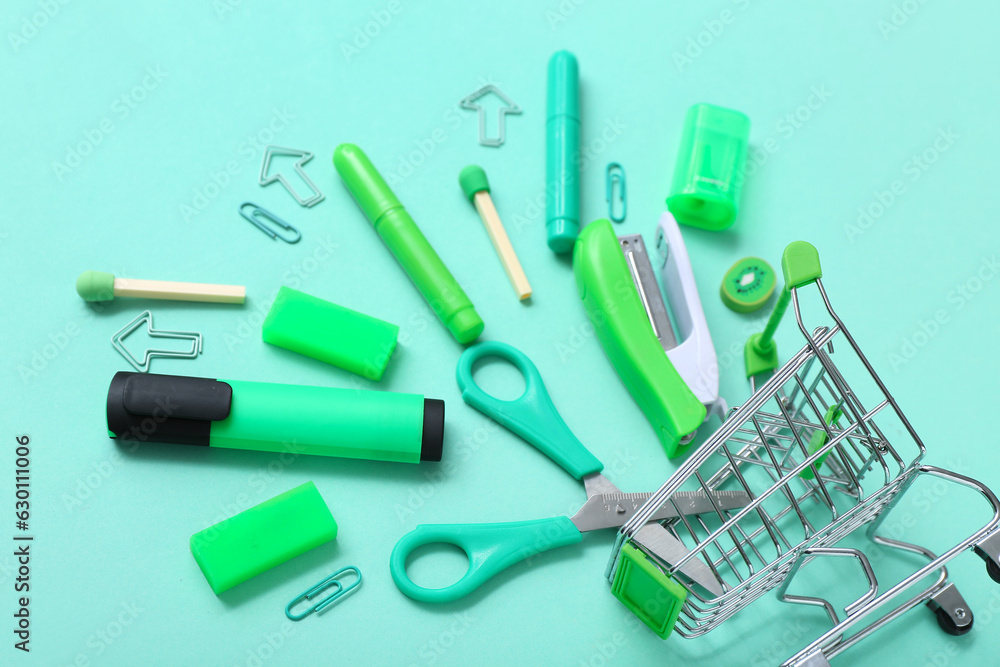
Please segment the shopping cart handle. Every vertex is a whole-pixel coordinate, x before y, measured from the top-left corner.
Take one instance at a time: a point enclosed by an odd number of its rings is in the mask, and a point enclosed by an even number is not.
[[[789,244],[784,250],[781,262],[786,291],[807,285],[822,277],[822,272],[818,252],[813,245],[805,241],[796,241]]]

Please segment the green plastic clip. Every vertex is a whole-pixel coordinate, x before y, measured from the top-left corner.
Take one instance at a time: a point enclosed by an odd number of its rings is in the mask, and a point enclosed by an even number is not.
[[[818,429],[813,432],[808,445],[807,450],[810,457],[828,443],[828,437],[826,431],[822,429]],[[824,417],[825,423],[830,426],[837,426],[839,421],[844,414],[841,408],[843,401],[829,407]],[[801,478],[810,480],[816,478],[811,467],[803,470],[799,473]],[[813,466],[818,470],[828,456],[832,451],[832,449],[816,459]]]

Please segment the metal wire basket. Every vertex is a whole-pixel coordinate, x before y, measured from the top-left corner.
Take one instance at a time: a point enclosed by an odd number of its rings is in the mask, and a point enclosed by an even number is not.
[[[970,547],[985,560],[990,577],[1000,583],[1000,502],[988,487],[964,475],[921,463],[926,448],[831,305],[821,281],[818,255],[813,247],[799,241],[786,249],[782,265],[796,320],[806,344],[740,407],[731,411],[725,422],[670,478],[620,531],[606,572],[615,595],[664,639],[671,631],[689,639],[707,633],[773,588],[782,602],[822,606],[834,626],[783,664],[817,667],[913,607],[925,602],[936,612],[940,626],[952,634],[963,634],[972,628],[972,613],[953,584],[948,583],[946,562]],[[906,490],[921,476],[931,476],[978,491],[991,511],[981,528],[941,554],[879,534],[880,526]],[[848,557],[859,561],[869,591],[845,607],[843,619],[832,603],[821,597],[788,594],[788,586],[798,571],[810,561],[832,557]],[[654,512],[670,502],[678,490],[745,490],[753,501],[744,508],[670,520],[662,524],[690,550],[686,555],[667,554],[655,538],[660,529],[647,523]],[[921,555],[928,563],[883,592],[864,549],[837,545],[864,525],[869,543]],[[798,290],[817,290],[831,322],[809,332],[803,321]],[[724,592],[717,596],[685,577],[680,568],[695,558],[708,565]]]

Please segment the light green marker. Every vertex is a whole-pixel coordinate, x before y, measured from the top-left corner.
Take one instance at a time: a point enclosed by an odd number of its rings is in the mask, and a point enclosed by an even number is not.
[[[441,321],[459,342],[465,344],[475,341],[482,332],[484,325],[469,299],[388,185],[361,149],[354,144],[341,144],[334,150],[333,163],[348,189],[377,232]]]

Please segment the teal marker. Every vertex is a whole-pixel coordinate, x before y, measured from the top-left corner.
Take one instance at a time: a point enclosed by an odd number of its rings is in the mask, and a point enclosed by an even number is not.
[[[566,253],[572,250],[580,228],[579,204],[580,200],[580,176],[579,171],[580,155],[579,78],[577,60],[573,54],[565,50],[557,52],[551,57],[548,67],[546,163],[547,194],[546,223],[548,246],[556,253]]]
[[[444,426],[444,401],[413,394],[329,387],[280,384],[126,372],[116,372],[109,387],[106,407],[108,435],[133,447],[145,442],[219,448],[413,463],[442,460]]]
[[[334,166],[350,192],[377,232],[441,321],[459,342],[464,344],[474,342],[483,331],[484,325],[472,303],[396,196],[365,154],[358,146],[344,143],[335,148],[333,159]]]

